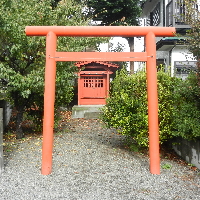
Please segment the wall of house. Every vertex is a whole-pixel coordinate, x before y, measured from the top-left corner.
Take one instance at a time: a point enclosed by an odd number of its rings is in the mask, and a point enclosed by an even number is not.
[[[150,11],[152,11],[157,4],[160,0],[156,0],[152,1],[150,2],[151,1],[146,1],[143,8],[142,12],[142,16],[140,17],[147,17],[148,16]]]
[[[164,59],[165,61],[165,63],[168,67],[169,63],[169,52],[167,51],[157,51],[156,54],[156,58],[159,59]]]
[[[150,12],[154,11],[155,7],[160,3],[160,24],[157,26],[162,26],[163,28],[164,24],[165,14],[164,9],[163,9],[165,4],[165,0],[154,0],[152,1],[146,1],[142,10],[141,19],[142,19],[141,21],[141,25],[146,26],[150,25],[149,24],[150,14]]]

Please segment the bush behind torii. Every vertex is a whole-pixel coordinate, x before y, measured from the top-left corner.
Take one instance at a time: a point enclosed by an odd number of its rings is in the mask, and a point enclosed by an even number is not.
[[[158,80],[158,87],[159,109],[159,115],[160,143],[171,140],[174,137],[182,137],[189,140],[197,138],[200,136],[200,90],[197,84],[197,78],[196,74],[192,74],[185,82],[178,78],[169,76],[168,74],[162,71],[157,72]],[[111,87],[110,96],[107,100],[107,104],[104,108],[102,118],[108,127],[113,127],[118,129],[123,134],[127,136],[132,141],[136,142],[141,146],[148,146],[148,118],[147,99],[146,76],[146,71],[141,71],[132,75],[128,75],[126,71],[122,70],[113,81]]]

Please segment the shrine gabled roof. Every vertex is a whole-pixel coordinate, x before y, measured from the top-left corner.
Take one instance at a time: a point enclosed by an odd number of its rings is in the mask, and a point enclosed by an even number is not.
[[[113,63],[102,61],[91,61],[93,62],[89,61],[81,61],[76,63],[75,62],[75,66],[79,67],[86,66],[86,65],[89,66],[91,64],[96,64],[109,67],[113,68],[117,68],[120,66],[118,65]]]

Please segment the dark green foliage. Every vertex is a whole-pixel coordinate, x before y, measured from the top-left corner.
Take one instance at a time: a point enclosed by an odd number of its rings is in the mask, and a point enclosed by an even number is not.
[[[178,89],[177,87],[176,96],[177,101],[176,106],[176,116],[174,125],[173,136],[177,136],[176,137],[180,136],[185,139],[191,140],[196,138],[200,136],[200,89],[198,85],[198,79],[197,75],[193,73],[194,74],[190,74],[189,78],[185,81],[182,81]]]
[[[0,3],[0,65],[0,93],[3,93],[3,98],[11,103],[17,111],[16,114],[16,134],[18,138],[23,138],[22,124],[24,113],[27,112],[30,114],[32,119],[36,119],[35,124],[42,121],[43,105],[44,81],[45,53],[45,37],[34,37],[26,36],[25,31],[25,26],[71,26],[88,25],[89,21],[85,19],[82,14],[82,9],[81,5],[77,4],[72,0],[52,1],[54,0],[22,0],[18,1],[14,0],[1,0]],[[73,96],[73,84],[75,68],[71,62],[60,63],[60,61],[57,65],[56,96],[56,102],[55,107],[69,104]],[[59,37],[58,40],[57,51],[81,51],[88,46],[96,46],[102,39],[93,38]],[[52,3],[55,3],[53,9],[52,7]]]
[[[141,12],[141,5],[142,1],[138,0],[82,0],[85,4],[85,13],[86,17],[90,18],[94,21],[99,21],[98,25],[105,26],[135,26],[139,25],[139,19]],[[134,52],[134,37],[126,37],[127,40],[130,48],[130,52]],[[134,62],[130,62],[130,66],[131,72],[132,74],[134,71]]]
[[[132,76],[127,75],[126,70],[122,70],[116,77],[112,83],[110,98],[107,99],[107,104],[104,109],[104,113],[102,117],[109,127],[114,127],[121,130],[122,133],[129,136],[137,141],[142,145],[146,145],[148,143],[147,132],[148,132],[147,125],[147,106],[146,101],[147,97],[146,90],[146,80],[144,72],[140,72],[135,75],[130,75]]]
[[[175,91],[178,90],[180,82],[182,82],[182,80],[175,77],[172,77],[167,74],[161,70],[157,73],[158,85],[158,93],[159,113],[159,122],[160,138],[161,142],[163,142],[172,138],[172,130],[174,129],[176,112],[176,108],[175,104],[178,104],[177,99],[178,101],[178,96],[177,96]]]
[[[199,47],[200,39],[200,22],[199,18],[200,14],[199,5],[199,1],[197,0],[192,0],[194,1],[188,0],[183,0],[184,8],[185,11],[183,15],[185,15],[180,17],[184,20],[185,24],[186,24],[190,25],[190,29],[187,30],[186,37],[188,44],[188,48],[199,61],[200,57],[200,45]]]
[[[200,125],[199,96],[200,92],[197,83],[197,78],[194,74],[189,77],[187,81],[183,81],[180,79],[172,77],[161,71],[157,73],[158,79],[159,112],[159,117],[160,139],[161,143],[169,140],[174,137],[180,136],[186,139],[191,139],[199,136]],[[120,71],[112,83],[110,96],[107,100],[107,104],[104,108],[102,118],[104,122],[106,122],[107,126],[117,128],[123,134],[129,136],[127,137],[142,146],[148,146],[148,114],[147,103],[146,80],[146,71],[141,71],[132,75],[128,75],[125,70]]]
[[[138,18],[140,14],[141,9],[139,5],[140,1],[138,0],[86,0],[85,2],[88,8],[87,13],[88,11],[87,15],[92,17],[91,18],[95,21],[101,21],[101,25],[137,25],[138,23]]]

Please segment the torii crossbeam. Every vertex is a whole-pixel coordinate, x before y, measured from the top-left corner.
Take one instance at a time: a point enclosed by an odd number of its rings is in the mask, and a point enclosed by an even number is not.
[[[41,174],[46,175],[51,174],[52,168],[53,135],[54,121],[54,113],[55,91],[56,67],[56,62],[59,61],[142,61],[146,62],[147,82],[148,108],[149,143],[150,171],[153,174],[160,174],[159,138],[158,115],[158,105],[157,82],[156,57],[156,44],[155,37],[175,36],[175,27],[159,27],[119,26],[26,26],[26,35],[31,36],[46,36],[46,57],[45,80],[44,107],[43,135],[42,158],[42,167]],[[78,37],[110,37],[114,36],[129,37],[141,36],[145,37],[145,42],[146,48],[145,52],[56,52],[57,44],[57,36]]]

